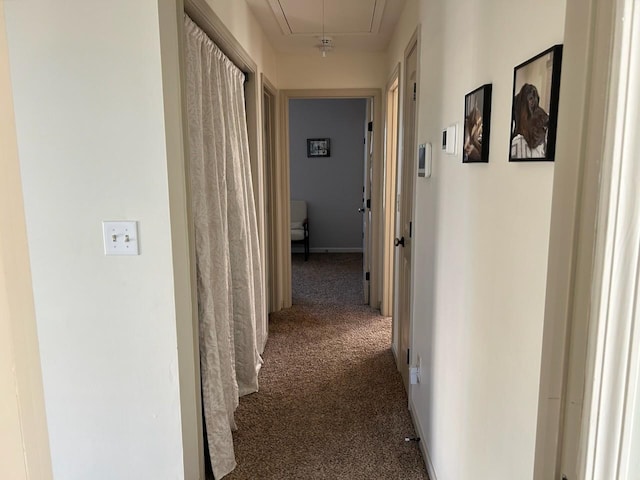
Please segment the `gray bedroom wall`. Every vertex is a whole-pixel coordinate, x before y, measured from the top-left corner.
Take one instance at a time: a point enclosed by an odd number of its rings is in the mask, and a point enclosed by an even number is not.
[[[291,199],[307,200],[310,226],[310,247],[312,251],[362,251],[362,214],[357,211],[362,206],[362,196],[364,160],[364,137],[366,118],[366,99],[292,99],[289,104],[291,189]],[[307,158],[307,138],[330,138],[330,157]]]

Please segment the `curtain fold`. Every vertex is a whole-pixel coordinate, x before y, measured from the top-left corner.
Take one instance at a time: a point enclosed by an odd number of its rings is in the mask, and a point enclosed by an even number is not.
[[[257,232],[257,222],[252,186],[244,92],[244,75],[189,17],[185,15],[187,103],[187,116],[189,136],[191,197],[195,228],[198,304],[203,407],[210,455],[215,479],[221,479],[236,467],[231,431],[235,428],[234,415],[239,396],[258,391],[258,372],[262,362],[259,352],[258,326],[266,322],[262,283],[262,269]]]

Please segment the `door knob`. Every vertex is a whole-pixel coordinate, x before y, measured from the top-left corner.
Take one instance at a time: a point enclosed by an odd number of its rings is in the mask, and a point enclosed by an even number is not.
[[[400,239],[396,238],[395,238],[394,243],[395,247],[400,246],[404,247],[405,245],[405,239],[403,235]]]
[[[363,213],[365,212],[365,208],[360,208],[359,207],[358,212]]]

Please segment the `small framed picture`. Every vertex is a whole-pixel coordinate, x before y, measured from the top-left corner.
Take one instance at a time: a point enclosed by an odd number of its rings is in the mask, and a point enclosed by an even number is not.
[[[330,139],[326,138],[319,138],[315,139],[307,139],[307,158],[316,157],[330,157]]]
[[[489,158],[490,125],[491,113],[492,84],[485,84],[465,96],[464,142],[463,147],[463,163],[489,163]]]
[[[556,45],[514,68],[513,97],[509,161],[553,161],[555,156],[556,134],[562,58],[562,45]]]

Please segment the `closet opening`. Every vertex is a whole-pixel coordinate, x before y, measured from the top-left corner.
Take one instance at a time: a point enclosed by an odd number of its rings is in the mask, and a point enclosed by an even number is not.
[[[265,180],[262,146],[260,104],[263,99],[262,84],[257,76],[257,65],[233,37],[205,0],[184,0],[184,15],[178,15],[181,51],[182,102],[183,106],[188,228],[192,269],[191,280],[194,302],[194,363],[199,382],[197,395],[201,402],[201,414],[198,418],[200,473],[221,478],[235,468],[232,433],[235,427],[233,417],[240,396],[257,391],[257,379],[267,333],[266,270],[263,261],[267,255]],[[209,95],[213,87],[221,89],[221,95]],[[212,135],[225,135],[213,140]],[[224,123],[224,130],[215,126]]]

